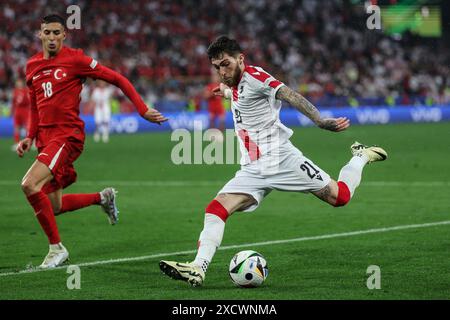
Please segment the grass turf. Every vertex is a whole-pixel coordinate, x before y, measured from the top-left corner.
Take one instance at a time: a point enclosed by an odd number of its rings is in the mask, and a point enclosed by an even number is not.
[[[227,273],[229,260],[240,248],[218,251],[208,271],[205,286],[191,289],[186,283],[174,281],[160,274],[158,262],[161,258],[185,261],[191,260],[195,254],[173,255],[169,253],[194,249],[203,224],[204,208],[226,181],[234,175],[239,165],[173,165],[169,157],[174,144],[167,133],[112,136],[110,144],[94,144],[88,136],[84,153],[76,163],[78,182],[67,189],[66,193],[95,192],[111,184],[119,190],[118,203],[121,212],[119,224],[112,227],[97,206],[57,216],[61,236],[71,255],[71,264],[168,253],[165,257],[81,267],[81,290],[68,290],[66,269],[25,274],[0,276],[0,299],[404,299],[450,299],[450,272],[448,254],[450,225],[437,226],[307,241],[248,247],[261,253],[268,259],[270,274],[263,286],[256,289],[240,289],[233,286]],[[362,183],[350,204],[342,208],[333,208],[310,195],[273,191],[253,214],[238,213],[228,220],[222,246],[323,235],[379,228],[449,220],[450,148],[447,140],[450,135],[450,123],[371,126],[355,126],[339,135],[314,128],[296,129],[292,141],[308,157],[335,178],[350,156],[349,145],[355,140],[368,144],[379,144],[389,152],[388,162],[372,164],[365,168]],[[47,252],[46,239],[20,189],[20,180],[32,162],[35,154],[19,160],[9,149],[11,141],[3,139],[0,143],[0,209],[2,221],[0,225],[0,274],[23,270],[29,264],[38,265]],[[381,269],[381,290],[368,290],[366,286],[368,265],[378,265]]]

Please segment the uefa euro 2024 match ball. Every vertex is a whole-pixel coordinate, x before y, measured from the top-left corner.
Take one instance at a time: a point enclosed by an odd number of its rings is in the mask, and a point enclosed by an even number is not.
[[[251,250],[245,250],[237,253],[231,260],[229,267],[229,274],[233,283],[240,287],[247,288],[253,288],[258,287],[263,284],[268,275],[268,270],[267,263],[264,257],[259,253],[255,251]]]

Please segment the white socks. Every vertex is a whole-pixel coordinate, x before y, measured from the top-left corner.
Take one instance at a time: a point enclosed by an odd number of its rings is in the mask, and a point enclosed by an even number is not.
[[[220,245],[222,241],[225,226],[225,222],[221,218],[214,214],[206,213],[204,221],[204,228],[200,235],[199,240],[199,245],[197,254],[195,259],[193,263],[201,267],[204,273],[207,269],[207,268],[213,257],[217,249]]]
[[[49,245],[50,251],[60,251],[65,250],[65,248],[60,241],[59,243],[55,244],[51,244]]]
[[[351,196],[353,196],[355,189],[359,186],[361,179],[362,175],[362,171],[365,165],[366,165],[368,161],[367,156],[363,155],[361,156],[356,156],[352,157],[350,161],[341,169],[338,180],[344,182],[350,190]]]

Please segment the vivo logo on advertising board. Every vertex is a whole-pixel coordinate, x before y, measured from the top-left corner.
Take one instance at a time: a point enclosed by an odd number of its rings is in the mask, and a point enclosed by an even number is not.
[[[198,114],[200,115],[191,115],[182,113],[177,115],[171,115],[168,122],[172,130],[180,129],[197,130],[201,130],[208,127],[209,121],[208,115]]]
[[[358,123],[365,124],[385,124],[389,122],[390,120],[390,113],[388,109],[366,109],[361,111],[357,110],[356,113],[356,117],[358,121]]]
[[[138,118],[130,116],[131,117],[116,118],[112,118],[111,120],[110,129],[111,127],[111,132],[118,133],[134,133],[138,132],[139,128]]]
[[[411,115],[413,122],[438,122],[442,120],[442,113],[441,109],[437,108],[413,108],[415,109],[411,109]]]

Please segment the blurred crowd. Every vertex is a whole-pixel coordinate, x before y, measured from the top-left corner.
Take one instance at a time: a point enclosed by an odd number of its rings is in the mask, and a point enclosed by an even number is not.
[[[450,52],[443,40],[419,38],[410,34],[404,34],[400,37],[391,37],[380,31],[366,29],[367,15],[363,5],[351,5],[345,0],[312,1],[288,0],[283,1],[263,0],[188,0],[168,1],[164,0],[94,1],[80,0],[75,3],[81,7],[81,30],[68,30],[67,45],[81,48],[104,64],[122,73],[129,78],[148,102],[164,109],[174,105],[183,108],[193,103],[198,110],[201,103],[201,92],[209,80],[211,70],[206,54],[209,43],[219,35],[224,34],[237,38],[245,52],[247,64],[261,66],[287,84],[301,92],[319,106],[367,105],[388,104],[394,105],[413,104],[450,103]],[[22,77],[27,58],[41,49],[37,35],[40,17],[55,11],[64,15],[66,8],[74,1],[30,0],[16,0],[3,3],[0,12],[0,100],[7,101],[16,77]]]

